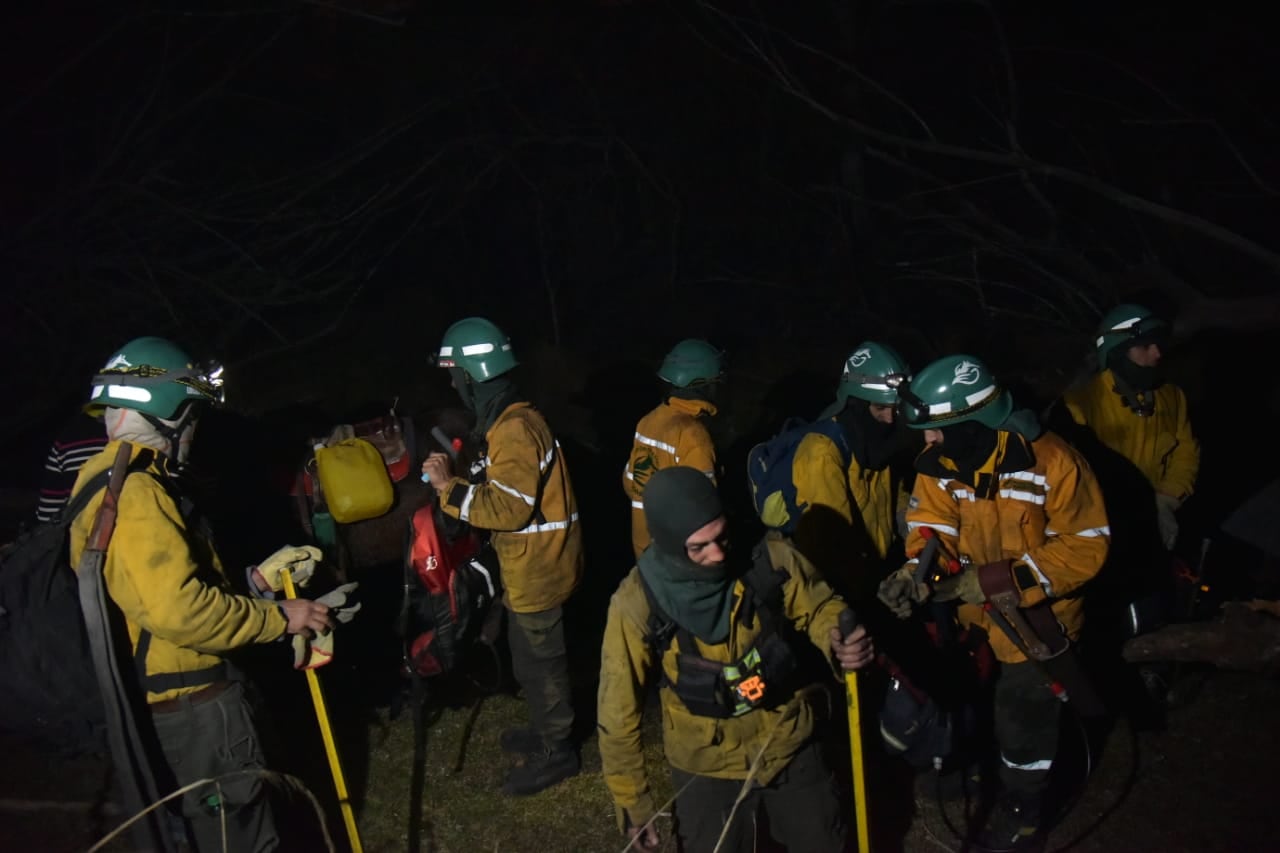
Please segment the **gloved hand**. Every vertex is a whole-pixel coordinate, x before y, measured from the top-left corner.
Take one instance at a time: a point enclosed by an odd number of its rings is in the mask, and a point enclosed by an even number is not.
[[[900,619],[910,618],[913,604],[925,601],[930,593],[929,587],[922,582],[917,584],[913,577],[916,566],[912,563],[904,566],[891,574],[880,583],[876,596]]]
[[[322,552],[314,546],[285,546],[268,557],[254,569],[255,581],[260,581],[273,591],[279,592],[283,587],[281,573],[286,569],[291,572],[293,581],[296,586],[305,587],[310,581],[315,569],[316,563],[323,558]]]
[[[1176,512],[1180,505],[1180,500],[1173,496],[1162,493],[1156,493],[1157,518],[1160,536],[1164,547],[1168,550],[1172,550],[1176,544],[1179,529]]]
[[[958,574],[949,576],[935,585],[933,591],[934,600],[944,602],[958,599],[968,604],[981,605],[987,600],[980,586],[978,567],[971,566]],[[1010,564],[1007,560],[1003,562],[1006,574],[1010,569]]]
[[[316,635],[310,640],[300,635],[293,635],[294,669],[314,669],[331,662],[334,652],[334,632],[330,630]],[[352,582],[338,587],[314,600],[330,607],[330,616],[340,624],[349,623],[361,607],[361,603],[348,604],[348,596],[359,586],[358,582]]]

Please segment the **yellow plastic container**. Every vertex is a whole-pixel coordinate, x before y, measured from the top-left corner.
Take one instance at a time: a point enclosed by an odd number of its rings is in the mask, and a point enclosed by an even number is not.
[[[370,442],[357,438],[349,438],[330,446],[316,446],[315,451],[317,473],[327,506],[335,521],[344,525],[384,515],[394,503],[394,492],[382,455]]]

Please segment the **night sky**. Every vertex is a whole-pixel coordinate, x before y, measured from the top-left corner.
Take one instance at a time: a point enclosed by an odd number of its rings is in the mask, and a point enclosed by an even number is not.
[[[619,362],[652,363],[679,336],[702,335],[728,348],[740,375],[771,382],[801,367],[829,374],[858,339],[874,335],[895,343],[919,364],[964,347],[1039,389],[1078,366],[1097,315],[1122,297],[1146,297],[1170,314],[1188,308],[1191,290],[1153,286],[1153,266],[1207,297],[1229,299],[1274,293],[1280,257],[1271,254],[1279,207],[1271,52],[1260,17],[1228,5],[906,2],[771,4],[594,3],[531,14],[458,14],[443,4],[348,0],[331,4],[177,2],[79,10],[37,3],[6,12],[0,257],[4,265],[5,406],[0,428],[13,446],[39,446],[84,393],[88,376],[118,344],[138,334],[166,334],[253,377],[308,370],[319,353],[370,340],[412,374],[452,320],[473,313],[494,317],[527,353],[543,343],[597,372]],[[273,392],[265,378],[252,388],[259,408]],[[1160,204],[1159,215],[1133,209],[1132,200]]]

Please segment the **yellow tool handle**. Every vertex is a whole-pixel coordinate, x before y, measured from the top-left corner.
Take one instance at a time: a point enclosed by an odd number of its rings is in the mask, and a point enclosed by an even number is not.
[[[851,755],[857,837],[859,853],[870,853],[869,829],[865,777],[863,761],[862,738],[859,702],[858,681],[857,672],[845,671],[847,701],[847,714]],[[846,609],[840,613],[839,629],[842,636],[847,638],[857,626],[856,617],[852,610]]]
[[[353,853],[362,853],[362,846],[346,786],[323,695],[316,671],[308,668],[305,673],[319,725],[346,830]],[[297,598],[290,571],[286,570],[281,572],[285,596],[289,599]]]
[[[866,790],[861,741],[861,727],[858,696],[858,679],[856,673],[848,672],[845,677],[848,700],[848,719],[857,828],[858,850],[862,853],[868,853],[870,849]]]

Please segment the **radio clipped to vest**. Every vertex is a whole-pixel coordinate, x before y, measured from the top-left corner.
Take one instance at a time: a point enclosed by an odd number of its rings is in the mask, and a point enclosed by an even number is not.
[[[775,570],[770,562],[766,543],[762,541],[755,550],[752,567],[742,579],[745,590],[744,600],[738,604],[735,621],[740,624],[749,624],[753,614],[759,619],[761,629],[752,647],[735,662],[727,664],[708,659],[697,653],[697,642],[691,632],[675,624],[661,609],[642,574],[641,583],[650,606],[649,642],[656,660],[661,660],[675,638],[678,642],[675,680],[665,682],[692,714],[720,719],[740,716],[760,707],[768,707],[790,698],[798,662],[783,619],[778,618],[782,608],[782,586],[786,579],[786,573]]]

